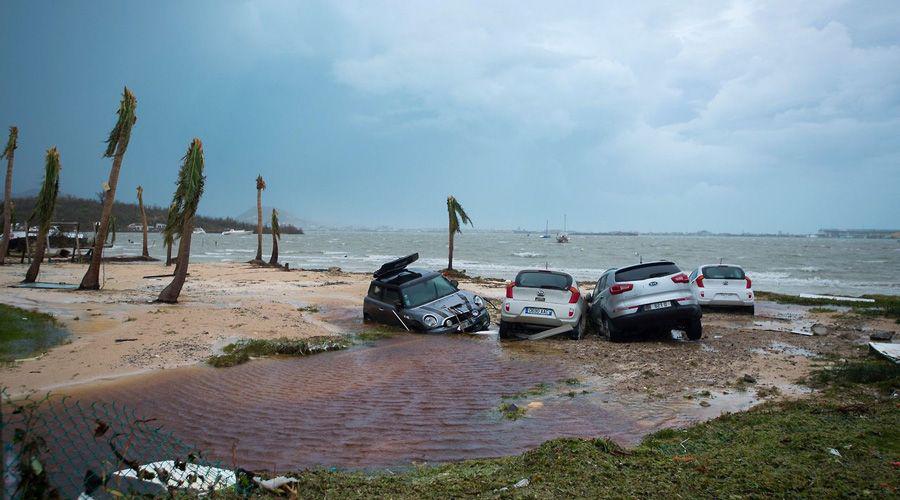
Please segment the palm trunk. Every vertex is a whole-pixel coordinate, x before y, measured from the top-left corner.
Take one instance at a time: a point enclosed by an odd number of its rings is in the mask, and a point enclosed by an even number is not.
[[[141,215],[142,219],[143,243],[142,248],[142,257],[149,259],[148,240],[148,226],[146,214],[143,203],[141,198],[139,198],[139,202]]]
[[[166,244],[166,259],[165,266],[167,267],[172,265],[172,242],[170,242]]]
[[[4,202],[3,236],[3,240],[0,243],[0,265],[4,265],[8,250],[11,237],[11,214],[13,205],[12,202],[12,178],[14,158],[14,150],[8,152],[8,161],[5,181]]]
[[[272,254],[269,263],[271,265],[278,265],[278,243],[276,235],[273,229],[273,245]]]
[[[89,267],[80,285],[80,289],[98,290],[100,286],[99,279],[100,267],[102,259],[102,250],[108,234],[109,224],[115,196],[116,187],[125,150],[125,146],[120,143],[117,147],[117,149],[109,176],[109,189],[106,193],[98,231],[95,239],[91,262]]]
[[[176,303],[186,278],[188,269],[191,238],[193,231],[193,216],[184,225],[180,240],[176,267],[173,280],[160,294],[157,301],[167,303]]]
[[[40,267],[45,254],[48,230],[41,229],[38,233],[38,237],[35,245],[34,252],[30,265],[23,283],[34,283],[36,280],[39,273]]]
[[[263,238],[262,234],[263,230],[262,214],[261,195],[261,189],[258,189],[257,203],[258,213],[258,222],[257,226],[258,240],[258,247],[256,256],[255,260],[261,263],[262,259],[262,242]]]
[[[454,239],[454,235],[455,237],[454,231],[449,231],[449,248],[448,267],[449,271],[453,269],[453,261]]]

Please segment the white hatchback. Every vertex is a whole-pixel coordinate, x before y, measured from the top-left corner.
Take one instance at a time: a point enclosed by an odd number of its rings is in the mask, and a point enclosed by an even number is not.
[[[694,270],[689,277],[692,290],[700,306],[723,306],[738,307],[746,309],[752,314],[755,309],[755,299],[751,280],[740,266],[724,264],[716,265],[703,265]]]
[[[583,338],[585,331],[585,320],[583,316],[585,309],[585,300],[574,278],[567,273],[545,270],[523,270],[516,276],[515,281],[508,284],[502,306],[499,333],[500,338],[511,338],[515,336],[514,330],[545,330],[565,325],[573,327],[569,337],[576,340]]]

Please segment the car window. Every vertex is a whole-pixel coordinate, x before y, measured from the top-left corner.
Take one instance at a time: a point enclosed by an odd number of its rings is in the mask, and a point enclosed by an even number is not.
[[[401,303],[401,295],[399,291],[395,289],[389,288],[385,288],[383,292],[383,302],[388,303],[386,304],[396,305]]]
[[[381,287],[373,283],[369,286],[368,297],[377,300],[381,300]]]
[[[741,268],[734,266],[730,266],[720,265],[718,266],[708,266],[703,269],[703,277],[709,279],[729,279],[738,280],[746,278],[744,272]]]
[[[415,307],[427,303],[456,292],[457,290],[447,279],[442,276],[436,276],[428,280],[402,288],[403,302],[408,307]]]
[[[680,269],[674,263],[668,262],[655,263],[645,264],[620,270],[615,273],[615,278],[616,282],[620,282],[637,281],[666,276],[679,273]]]
[[[519,273],[516,278],[515,285],[519,287],[542,288],[547,288],[565,290],[569,288],[572,284],[572,277],[563,274],[534,271],[525,271]]]

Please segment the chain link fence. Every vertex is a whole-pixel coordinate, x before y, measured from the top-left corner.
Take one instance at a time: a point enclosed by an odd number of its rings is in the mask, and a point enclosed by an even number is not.
[[[238,468],[237,473],[203,457],[200,451],[186,444],[165,430],[151,418],[143,418],[127,407],[114,403],[97,403],[85,404],[69,398],[48,396],[38,399],[30,398],[12,401],[5,391],[0,391],[0,434],[2,438],[2,498],[66,498],[97,499],[139,494],[157,495],[187,489],[200,493],[239,485],[250,480],[246,473]]]

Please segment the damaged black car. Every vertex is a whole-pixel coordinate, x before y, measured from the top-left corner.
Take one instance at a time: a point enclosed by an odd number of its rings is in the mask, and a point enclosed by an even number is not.
[[[419,259],[417,253],[387,263],[375,272],[364,302],[363,314],[364,320],[403,327],[407,330],[428,333],[447,333],[486,330],[490,324],[490,318],[483,298],[471,292],[458,289],[458,282],[448,279],[439,272],[406,267]]]

